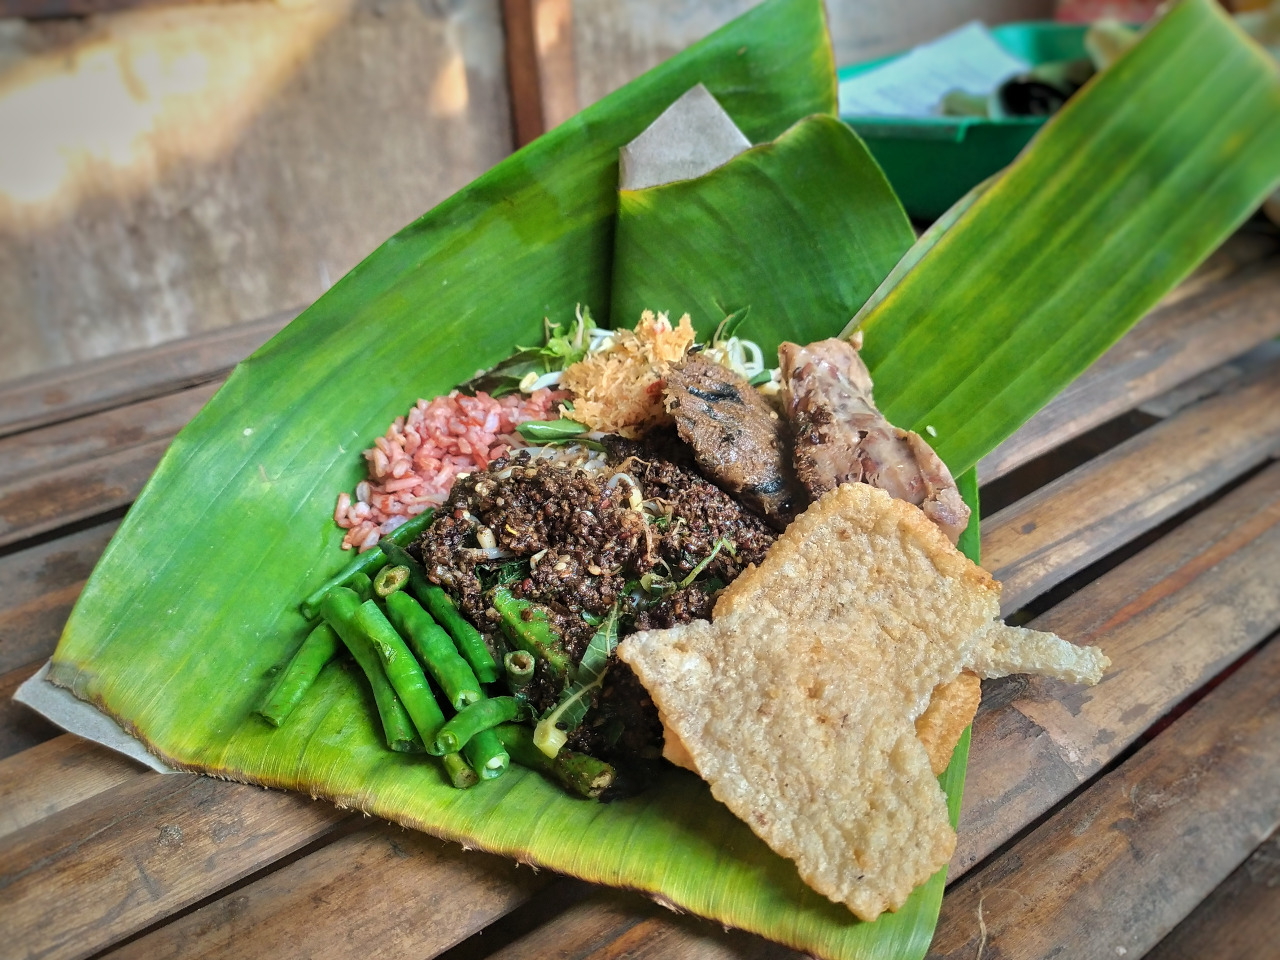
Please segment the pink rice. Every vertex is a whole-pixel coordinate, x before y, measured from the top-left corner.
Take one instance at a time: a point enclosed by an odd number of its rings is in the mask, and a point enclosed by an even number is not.
[[[456,476],[482,469],[514,448],[526,445],[514,428],[524,421],[552,419],[557,404],[569,394],[542,388],[529,395],[511,394],[496,400],[482,392],[472,397],[455,392],[429,400],[419,399],[406,417],[399,417],[364,455],[368,466],[368,479],[357,485],[354,498],[345,492],[339,495],[334,515],[335,522],[347,531],[341,548],[365,551],[376,545],[378,539],[427,509],[443,503]]]

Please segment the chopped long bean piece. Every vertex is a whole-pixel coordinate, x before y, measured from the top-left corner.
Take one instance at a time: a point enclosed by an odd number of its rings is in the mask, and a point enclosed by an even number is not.
[[[552,778],[567,790],[585,799],[597,799],[616,781],[616,770],[608,763],[588,755],[568,750],[561,750],[554,759],[548,757],[534,744],[532,732],[526,725],[507,723],[494,729],[514,762],[538,771]]]
[[[494,590],[492,604],[499,614],[504,631],[514,646],[531,654],[547,663],[556,676],[563,677],[567,674],[571,665],[571,659],[559,635],[551,625],[547,612],[529,601],[518,598],[506,587],[499,587]]]
[[[350,586],[351,578],[360,573],[371,574],[387,563],[386,555],[379,546],[358,555],[345,567],[305,598],[300,605],[303,615],[309,619],[314,618],[319,612],[321,601],[327,591],[336,586]],[[383,538],[401,546],[410,543],[430,524],[434,511],[428,510],[411,519]]]
[[[381,661],[356,619],[361,606],[361,600],[354,591],[344,587],[333,587],[325,594],[320,603],[321,614],[338,634],[364,672],[372,689],[389,748],[400,753],[420,749],[413,723],[387,677]]]
[[[533,655],[524,650],[514,650],[507,653],[504,657],[504,663],[509,687],[514,692],[521,690],[532,680],[536,663]]]
[[[372,598],[373,594],[373,583],[367,573],[359,572],[352,577],[350,583],[346,586],[356,593],[362,602],[366,601]]]
[[[364,633],[380,661],[387,677],[422,738],[428,752],[437,755],[447,751],[435,749],[434,744],[445,721],[444,715],[431,690],[423,670],[404,641],[373,600],[362,603],[355,617],[355,622]]]
[[[380,545],[392,563],[408,566],[410,571],[409,588],[438,624],[445,629],[454,642],[458,651],[469,664],[481,683],[492,683],[499,678],[498,665],[487,648],[479,631],[458,612],[452,600],[444,590],[428,580],[421,566],[402,548],[384,538]]]
[[[445,723],[436,736],[434,744],[436,750],[441,753],[454,752],[463,748],[471,739],[482,731],[491,729],[502,723],[518,719],[528,714],[528,705],[514,697],[497,697],[479,701],[468,705]]]
[[[284,722],[314,683],[321,671],[337,654],[342,642],[331,626],[322,620],[306,637],[285,668],[258,712],[267,722],[278,727]]]
[[[409,575],[408,567],[398,565],[394,566],[389,565],[383,567],[377,574],[373,582],[374,593],[379,597],[386,598],[400,590],[407,582]]]
[[[459,753],[447,753],[440,757],[446,773],[454,787],[460,789],[467,789],[479,782],[479,776]]]
[[[493,779],[502,775],[506,770],[510,761],[509,755],[494,730],[490,729],[480,732],[469,740],[462,753],[481,780]]]
[[[442,690],[453,709],[461,710],[469,704],[484,699],[484,692],[470,665],[462,658],[450,637],[415,600],[402,590],[387,596],[385,603],[388,617],[395,628],[406,640],[413,651]]]

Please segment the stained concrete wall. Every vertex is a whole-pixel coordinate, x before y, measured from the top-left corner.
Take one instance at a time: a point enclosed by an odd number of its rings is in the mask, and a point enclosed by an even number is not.
[[[390,234],[502,158],[512,149],[500,0],[281,0],[152,9],[57,23],[0,22],[0,380],[261,317],[309,303]],[[592,102],[750,7],[756,0],[534,0],[551,123]],[[977,16],[992,22],[1048,15],[1053,0],[827,0],[837,61],[845,63],[906,47]]]
[[[316,0],[155,9],[53,24],[4,22],[0,37],[0,379],[246,320],[309,303],[389,235],[505,156],[512,149],[499,0]]]

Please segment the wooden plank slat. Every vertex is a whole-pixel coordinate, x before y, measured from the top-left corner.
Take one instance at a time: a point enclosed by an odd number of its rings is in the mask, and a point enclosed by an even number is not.
[[[92,461],[92,472],[86,473],[84,464],[70,464],[42,475],[38,480],[23,478],[0,485],[0,546],[7,546],[79,521],[89,520],[132,503],[153,472],[172,439],[167,437],[123,449]]]
[[[147,348],[37,374],[0,385],[0,437],[164,394],[219,378],[278,332],[299,310],[280,311],[259,321],[229,327]]]
[[[145,774],[148,770],[144,766],[102,746],[69,734],[62,735],[0,761],[0,837],[8,835],[116,786]]]
[[[1280,621],[1280,466],[1275,466],[1093,585],[1037,623],[1081,642],[1101,643],[1115,661],[1114,671],[1140,672],[1164,656],[1175,674],[1183,661],[1189,665],[1181,686],[1166,691],[1166,700],[1125,716],[1135,703],[1132,685],[1109,698],[1125,722],[1123,735],[1100,730],[1100,753],[1077,769],[1061,758],[1074,750],[1070,742],[1056,743],[1014,706],[986,710],[975,724],[953,873],[956,877],[1077,787],[1189,690],[1216,671],[1215,666],[1268,634]],[[713,953],[724,948],[722,938],[704,926],[680,933],[667,917],[638,901],[620,901],[614,893],[601,892],[496,956],[503,960],[546,955],[564,942],[563,955],[577,957],[630,956],[634,945],[660,938],[668,955],[702,955],[691,943],[704,937],[714,941]],[[1086,689],[1056,685],[1041,692],[1067,714],[1117,686],[1110,674],[1102,686]],[[1129,644],[1142,643],[1139,663],[1131,667],[1109,630],[1120,627],[1120,618],[1132,623]],[[1196,640],[1203,660],[1220,629],[1225,633],[1214,666],[1197,667]],[[1250,611],[1238,603],[1242,595],[1271,597],[1269,611]],[[1185,603],[1167,611],[1157,608],[1159,598],[1185,589]],[[1239,594],[1223,589],[1243,571],[1259,575],[1239,583]],[[1030,682],[1020,679],[1006,696],[1019,689],[1029,696]],[[1256,541],[1270,532],[1260,550]],[[1147,607],[1132,604],[1137,595]]]
[[[1245,859],[1280,822],[1280,644],[1274,641],[1117,770],[1103,777],[1002,856],[947,891],[930,958],[1010,957],[1021,958],[1143,956]]]
[[[0,438],[0,486],[9,486],[22,479],[30,479],[33,491],[42,488],[46,476],[70,467],[90,476],[95,471],[94,461],[111,453],[158,439],[170,440],[204,405],[223,382],[219,379],[193,387],[30,431]]]
[[[110,522],[0,557],[0,672],[6,672],[29,663],[42,661],[52,654],[68,615],[86,580],[118,524]]]
[[[980,482],[988,482],[1158,395],[1280,334],[1280,259],[1273,256],[1224,277],[1215,276],[1201,292],[1176,291],[1174,301],[1153,311],[1068,387],[979,464]]]
[[[26,751],[59,735],[63,731],[24,705],[14,702],[12,698],[18,687],[38,671],[43,664],[42,660],[13,669],[0,675],[0,760]]]
[[[1280,626],[1280,464],[1270,467],[1197,516],[1037,619],[1033,624],[1079,643],[1098,643],[1112,660],[1112,667],[1096,688],[1074,687],[1039,678],[1018,678],[1005,691],[1007,706],[981,712],[975,720],[957,850],[950,869],[953,878],[961,875],[1095,774],[1167,712]]]
[[[505,53],[515,144],[518,149],[541,135],[545,130],[535,33],[533,0],[503,0],[502,7],[506,44]]]
[[[728,930],[694,916],[676,914],[631,893],[601,889],[553,920],[490,956],[490,960],[538,960],[548,957],[602,960],[641,960],[645,958],[696,958],[703,960],[783,960],[802,956],[780,945],[738,930]]]
[[[0,840],[0,943],[21,944],[28,955],[51,959],[89,956],[284,856],[334,829],[347,815],[330,805],[293,793],[279,792],[192,775],[146,773]]]
[[[261,957],[336,960],[435,956],[516,908],[557,879],[552,873],[538,873],[497,856],[468,850],[388,823],[366,826],[106,955],[116,960],[214,960],[254,960]]]
[[[1280,833],[1276,833],[1260,846],[1220,885],[1186,917],[1146,956],[1146,960],[1252,960],[1275,955],[1280,941]]]
[[[1247,385],[1193,405],[1048,484],[989,518],[983,525],[982,562],[1002,583],[1002,609],[1007,615],[1074,574],[1260,464],[1280,448],[1280,362],[1272,362],[1256,373]]]

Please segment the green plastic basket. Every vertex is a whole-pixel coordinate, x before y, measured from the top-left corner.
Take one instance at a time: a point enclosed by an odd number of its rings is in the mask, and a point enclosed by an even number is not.
[[[929,221],[939,216],[976,184],[1009,164],[1042,126],[1046,118],[1034,117],[995,120],[969,117],[908,118],[847,116],[843,117],[867,143],[911,217]],[[1083,25],[1028,21],[994,27],[991,32],[996,41],[1009,52],[1034,64],[1085,57]],[[902,53],[842,68],[837,74],[842,81],[898,58]]]

